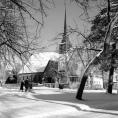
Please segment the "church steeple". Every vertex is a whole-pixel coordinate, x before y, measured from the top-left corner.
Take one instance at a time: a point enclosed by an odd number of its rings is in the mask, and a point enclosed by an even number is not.
[[[62,54],[66,53],[66,52],[71,46],[71,45],[68,38],[67,33],[67,23],[66,19],[67,21],[66,14],[66,6],[65,4],[65,9],[64,22],[64,30],[61,43],[60,42],[59,49],[59,53]]]
[[[66,16],[66,5],[65,7],[65,14],[64,18],[65,16],[64,21],[64,30],[61,43],[59,45],[59,52],[60,54],[64,54],[66,51],[67,43],[66,45],[67,41],[67,29]]]
[[[66,6],[65,9],[65,13],[64,24],[64,28],[63,39],[65,43],[66,41],[67,33],[67,29],[66,16]]]

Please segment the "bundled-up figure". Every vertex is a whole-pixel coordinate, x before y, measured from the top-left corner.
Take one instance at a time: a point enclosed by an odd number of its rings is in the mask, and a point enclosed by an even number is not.
[[[62,90],[63,90],[63,84],[61,84],[61,80],[62,79],[58,78],[59,84],[59,89]]]
[[[28,77],[25,81],[25,92],[27,92],[29,87],[29,82]]]
[[[29,85],[29,90],[31,93],[32,87],[32,82],[30,78]]]
[[[23,78],[21,81],[20,88],[20,89],[23,93],[24,87],[24,83],[25,85],[24,80]]]

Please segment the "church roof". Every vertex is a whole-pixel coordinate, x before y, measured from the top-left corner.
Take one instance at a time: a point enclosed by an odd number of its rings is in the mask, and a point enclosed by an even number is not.
[[[48,63],[49,60],[58,60],[59,56],[59,54],[55,52],[44,52],[42,53],[38,53],[31,56],[29,60],[26,64],[19,72],[19,74],[24,73],[30,73],[39,72],[43,72]]]

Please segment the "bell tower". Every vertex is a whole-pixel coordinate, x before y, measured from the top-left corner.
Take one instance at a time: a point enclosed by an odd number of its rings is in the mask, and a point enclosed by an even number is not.
[[[66,14],[66,6],[65,8],[65,12],[64,25],[64,31],[62,36],[62,40],[60,44],[59,45],[59,54],[65,54],[70,47],[72,47],[69,40],[67,33],[67,27]]]

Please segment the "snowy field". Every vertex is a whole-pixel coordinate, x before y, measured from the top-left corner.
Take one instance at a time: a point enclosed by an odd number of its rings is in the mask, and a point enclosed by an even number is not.
[[[34,87],[32,92],[20,92],[18,88],[11,89],[5,88],[0,88],[0,118],[91,118],[98,118],[96,117],[103,118],[114,118],[118,117],[118,96],[115,90],[113,95],[107,94],[106,94],[104,90],[88,90],[84,91],[83,97],[84,99],[83,101],[79,101],[75,98],[76,94],[76,90],[69,89],[65,89],[61,91],[57,88],[38,87]]]

